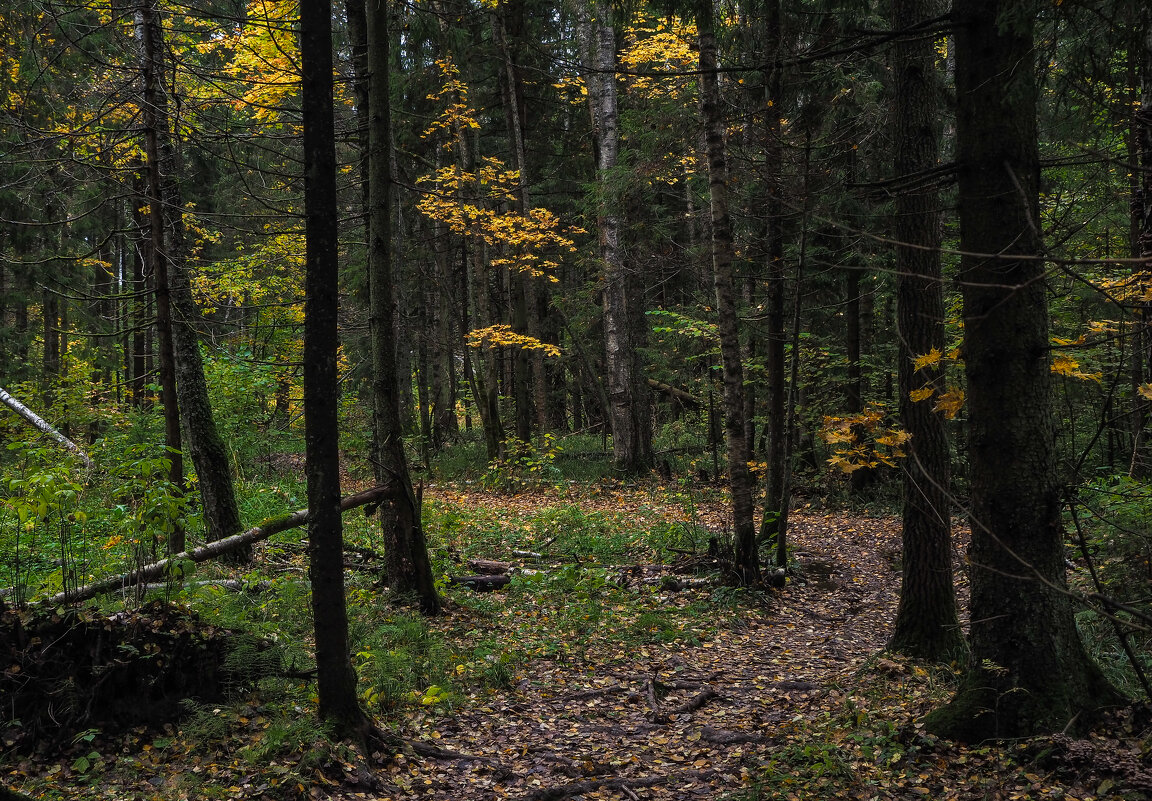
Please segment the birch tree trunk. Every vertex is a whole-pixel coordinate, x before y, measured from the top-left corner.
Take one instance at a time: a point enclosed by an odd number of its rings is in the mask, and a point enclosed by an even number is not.
[[[610,19],[611,10],[608,4],[581,0],[578,9],[581,18],[578,24],[585,65],[585,80],[597,153],[597,176],[600,200],[597,215],[599,250],[604,272],[603,309],[607,389],[615,466],[621,471],[634,473],[646,470],[653,464],[650,391],[644,379],[639,355],[633,339],[632,305],[642,301],[630,292],[635,282],[629,282],[620,239],[623,222],[619,186],[615,185],[620,140],[616,77],[616,33]]]

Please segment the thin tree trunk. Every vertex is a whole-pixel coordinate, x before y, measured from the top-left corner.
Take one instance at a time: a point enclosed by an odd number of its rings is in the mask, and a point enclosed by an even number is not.
[[[0,387],[0,402],[17,414],[30,424],[51,438],[66,449],[76,455],[87,468],[91,469],[94,465],[92,461],[75,442],[66,437],[29,408]]]
[[[784,258],[783,145],[781,128],[782,104],[782,42],[780,0],[767,0],[768,6],[764,23],[768,46],[766,55],[764,113],[765,233],[768,283],[766,305],[767,326],[765,352],[767,387],[767,408],[765,460],[767,464],[765,504],[759,538],[764,542],[777,537],[781,515],[785,513],[787,501],[784,497],[785,449],[785,397],[786,387],[785,340],[786,267]]]
[[[304,391],[307,487],[309,503],[310,575],[315,632],[319,715],[337,729],[339,735],[363,739],[369,723],[360,706],[356,691],[357,680],[350,659],[344,580],[342,527],[340,504],[337,349],[338,345],[338,237],[335,138],[333,114],[331,12],[331,0],[302,0],[300,10],[305,196],[306,285],[304,355]]]
[[[183,206],[177,181],[177,163],[169,126],[163,52],[163,34],[154,0],[143,0],[137,11],[137,25],[144,82],[143,108],[150,183],[152,245],[159,286],[162,270],[166,278],[171,312],[171,342],[177,399],[189,454],[197,473],[208,539],[218,539],[236,533],[241,526],[232,480],[228,452],[216,428],[204,375],[196,324],[199,317],[192,295],[189,275],[183,261],[184,253]],[[250,555],[238,552],[237,561],[246,561]]]
[[[412,487],[402,436],[399,401],[399,378],[396,367],[395,300],[390,248],[392,195],[389,82],[390,46],[387,3],[372,3],[368,9],[369,113],[369,212],[370,332],[373,366],[373,420],[375,439],[374,465],[379,483],[394,485],[398,489],[383,520],[390,523],[384,526],[386,579],[394,593],[415,593],[425,614],[438,614],[441,603],[434,584],[421,518],[421,507]]]
[[[911,435],[902,464],[904,480],[902,583],[899,606],[889,648],[911,656],[945,662],[962,655],[966,647],[958,619],[953,582],[950,513],[950,471],[948,439],[943,414],[933,411],[931,399],[914,402],[909,393],[929,387],[939,394],[945,390],[942,362],[916,370],[912,359],[944,350],[944,309],[940,251],[939,192],[931,187],[907,189],[896,198],[894,231],[897,242],[896,263],[899,339],[899,405],[903,429]],[[898,39],[895,46],[896,91],[893,127],[896,133],[895,175],[901,177],[929,170],[938,164],[937,82],[933,39],[921,35]],[[895,31],[907,30],[931,17],[931,0],[893,0],[892,25]]]
[[[712,259],[724,385],[724,425],[728,448],[729,483],[732,497],[736,566],[740,582],[747,585],[760,583],[760,575],[748,458],[749,449],[745,435],[742,361],[733,280],[733,246],[728,204],[727,170],[723,120],[721,115],[716,40],[713,25],[713,0],[700,0],[697,7],[701,93],[700,100],[706,143],[711,207]]]

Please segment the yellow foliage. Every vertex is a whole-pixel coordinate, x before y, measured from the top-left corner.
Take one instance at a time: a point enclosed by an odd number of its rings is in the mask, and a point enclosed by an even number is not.
[[[929,398],[935,393],[934,387],[928,386],[919,389],[913,390],[909,393],[910,399],[914,402],[920,402]]]
[[[1102,373],[1098,372],[1094,373],[1085,373],[1078,369],[1080,365],[1078,361],[1066,354],[1057,354],[1050,366],[1050,370],[1054,373],[1064,376],[1078,378],[1082,380],[1092,380],[1098,383],[1102,382]]]
[[[543,342],[536,338],[513,331],[510,325],[504,324],[498,324],[483,328],[474,330],[468,333],[465,338],[468,345],[475,348],[511,347],[526,350],[542,350],[545,356],[558,357],[562,355],[560,348],[553,344]]]
[[[1136,390],[1139,395],[1147,400],[1152,400],[1152,383],[1147,382],[1137,387]]]
[[[938,411],[943,413],[947,419],[954,419],[957,414],[964,404],[966,396],[963,390],[952,385],[944,394],[940,396],[933,410]]]
[[[933,347],[928,353],[923,355],[914,357],[913,360],[914,370],[918,371],[926,368],[939,366],[943,355],[939,349]]]
[[[882,464],[895,467],[898,459],[906,456],[903,445],[911,439],[911,434],[901,429],[887,425],[887,415],[884,409],[870,405],[864,412],[844,417],[826,416],[819,435],[827,444],[839,446],[828,460],[829,464],[844,473],[849,474],[862,468],[874,468]]]

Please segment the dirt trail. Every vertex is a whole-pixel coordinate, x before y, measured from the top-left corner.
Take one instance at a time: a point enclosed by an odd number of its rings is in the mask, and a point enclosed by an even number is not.
[[[535,662],[517,688],[495,694],[483,705],[437,721],[435,733],[413,726],[403,734],[467,756],[459,759],[400,761],[383,774],[386,791],[347,797],[454,799],[556,799],[569,797],[627,799],[715,798],[742,788],[772,756],[774,732],[787,719],[817,712],[836,684],[847,679],[884,646],[895,610],[899,577],[892,556],[899,551],[899,522],[893,519],[856,519],[797,515],[792,533],[801,574],[784,589],[772,592],[763,607],[723,622],[713,637],[699,644],[647,645],[597,664],[598,654],[591,654],[589,664]]]

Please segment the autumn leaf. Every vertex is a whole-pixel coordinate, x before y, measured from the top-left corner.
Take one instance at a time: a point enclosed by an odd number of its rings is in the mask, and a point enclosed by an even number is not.
[[[920,389],[912,390],[909,394],[910,399],[914,402],[919,402],[925,400],[933,395],[936,390],[932,387],[928,386]]]
[[[957,387],[949,387],[948,391],[940,396],[933,410],[938,411],[943,413],[947,419],[954,419],[956,415],[963,406],[965,401],[965,394],[963,390]]]
[[[913,362],[914,370],[918,371],[926,368],[935,367],[939,365],[943,356],[942,352],[934,346],[928,353],[920,356],[914,357]]]
[[[526,350],[542,350],[546,356],[558,357],[562,354],[559,347],[553,344],[544,342],[534,337],[517,333],[507,324],[498,324],[488,327],[474,330],[468,333],[465,338],[468,345],[475,348],[511,347]]]
[[[1069,377],[1078,378],[1082,380],[1091,380],[1100,383],[1102,380],[1102,373],[1098,372],[1094,373],[1085,373],[1079,370],[1079,362],[1066,354],[1061,353],[1056,356],[1050,366],[1051,372]]]

